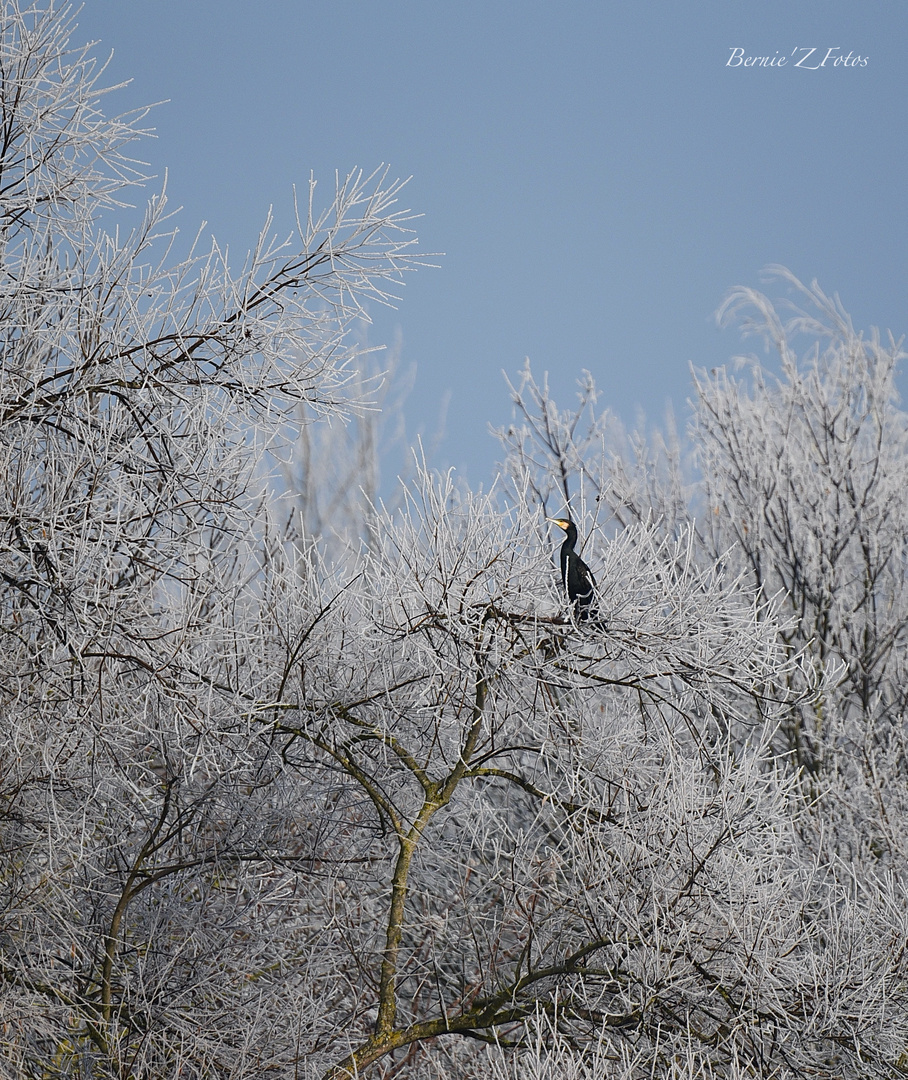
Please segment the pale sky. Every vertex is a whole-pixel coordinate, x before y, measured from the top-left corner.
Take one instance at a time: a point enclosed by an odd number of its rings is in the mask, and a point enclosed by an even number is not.
[[[735,332],[717,330],[712,315],[730,286],[761,284],[760,269],[775,262],[839,295],[858,326],[908,331],[906,124],[908,105],[908,7],[903,0],[637,0],[256,0],[86,0],[76,37],[100,40],[99,53],[115,50],[108,79],[133,78],[131,88],[106,100],[109,111],[168,98],[153,114],[158,138],[140,151],[167,183],[185,234],[194,234],[201,220],[241,260],[271,204],[289,229],[292,184],[306,185],[311,171],[330,190],[335,172],[389,163],[394,175],[412,176],[405,204],[426,215],[417,225],[424,250],[444,252],[439,268],[411,275],[397,311],[375,313],[372,341],[402,340],[402,362],[418,366],[407,416],[413,429],[433,430],[443,397],[450,395],[446,434],[436,463],[457,465],[476,483],[490,478],[496,450],[486,425],[507,422],[510,409],[501,369],[516,373],[527,355],[567,405],[580,369],[592,370],[609,405],[630,421],[639,407],[658,422],[669,400],[683,422],[691,365],[716,366],[744,348]],[[728,66],[733,55],[786,58],[784,67]]]

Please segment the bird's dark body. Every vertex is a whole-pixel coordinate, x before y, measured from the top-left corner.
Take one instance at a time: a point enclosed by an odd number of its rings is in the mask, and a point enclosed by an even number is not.
[[[575,524],[568,519],[551,519],[567,533],[560,552],[562,580],[563,586],[575,609],[578,618],[582,620],[589,619],[594,607],[596,584],[591,570],[575,551],[578,534]]]

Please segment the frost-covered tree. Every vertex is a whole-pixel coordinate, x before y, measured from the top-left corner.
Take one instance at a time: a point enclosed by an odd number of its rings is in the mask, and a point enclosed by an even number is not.
[[[719,313],[723,320],[741,314],[745,333],[760,333],[779,356],[775,371],[752,357],[738,359],[744,377],[721,369],[695,373],[694,411],[685,457],[669,426],[667,435],[626,434],[611,415],[595,412],[596,384],[585,376],[575,410],[561,410],[527,367],[513,392],[516,422],[499,434],[506,448],[506,474],[512,495],[523,489],[540,507],[568,499],[582,512],[591,535],[600,538],[648,523],[662,538],[690,534],[696,564],[738,574],[773,606],[778,644],[795,663],[763,690],[786,703],[770,736],[777,766],[793,779],[798,794],[789,805],[802,866],[814,863],[813,881],[823,886],[808,906],[827,943],[848,941],[845,951],[888,982],[887,994],[904,985],[906,897],[902,874],[908,842],[904,686],[908,520],[902,498],[908,467],[908,417],[899,405],[894,381],[902,355],[898,342],[858,335],[839,303],[779,270],[776,274],[801,303],[774,302],[754,289],[735,289]],[[893,1015],[884,994],[875,1021],[855,997],[847,1026],[857,1046],[861,1030],[885,1030]],[[858,1066],[856,1075],[898,1074],[906,1065],[903,1031],[891,1041],[888,1062]],[[851,997],[852,976],[840,982],[830,974],[821,991],[829,999]],[[699,1075],[704,1062],[692,1051],[678,1058],[678,1075]],[[544,1068],[536,1051],[538,1075],[560,1075],[551,1055]],[[829,1075],[849,1075],[844,1062],[832,1058]],[[756,696],[750,723],[766,722]],[[564,1075],[585,1075],[582,1062],[573,1060]],[[821,1054],[803,1068],[819,1069]]]
[[[141,115],[110,120],[101,112],[102,75],[87,50],[70,45],[73,29],[66,9],[9,1],[0,7],[0,476],[0,579],[2,583],[0,685],[4,727],[0,758],[3,914],[0,923],[3,1060],[13,1076],[103,1072],[157,1075],[180,1056],[197,1063],[200,1076],[232,1039],[259,1035],[217,1035],[217,1010],[240,1030],[245,1007],[214,988],[213,971],[231,970],[223,935],[245,941],[252,957],[268,938],[266,918],[242,928],[243,915],[278,887],[258,868],[252,893],[224,887],[226,869],[249,859],[255,846],[231,833],[240,792],[256,790],[261,763],[250,749],[246,698],[217,703],[224,675],[209,659],[229,646],[240,669],[246,650],[262,646],[236,631],[253,613],[259,589],[254,570],[267,534],[259,461],[278,449],[299,409],[336,416],[347,404],[357,356],[348,334],[366,299],[382,300],[412,259],[405,215],[394,208],[400,185],[380,174],[342,178],[324,210],[313,186],[297,208],[298,236],[285,244],[272,242],[268,225],[243,270],[233,275],[215,246],[175,259],[163,195],[151,200],[142,223],[128,235],[101,227],[129,186],[142,180],[125,151],[140,132]],[[197,987],[216,1007],[193,1015]],[[166,1002],[180,1023],[159,1019]]]
[[[894,377],[903,354],[893,340],[885,348],[875,333],[866,341],[856,333],[839,303],[782,275],[809,305],[804,311],[794,306],[787,321],[761,293],[743,289],[732,292],[721,313],[726,317],[752,309],[744,321],[745,331],[762,333],[779,354],[780,372],[773,377],[751,361],[749,381],[735,380],[723,370],[698,378],[697,440],[710,533],[708,545],[714,552],[732,547],[751,578],[766,593],[781,595],[796,618],[792,647],[809,646],[815,667],[836,671],[836,694],[784,732],[800,766],[811,772],[836,767],[837,751],[877,751],[903,740],[906,709],[904,668],[908,638],[908,515],[904,495],[908,466],[908,421],[898,405]],[[795,349],[799,337],[813,341],[801,363]]]
[[[137,176],[125,151],[142,118],[104,118],[97,72],[61,9],[0,0],[0,216],[0,635],[0,1071],[8,1077],[213,1078],[487,1077],[890,1076],[899,1071],[907,1040],[906,911],[894,839],[882,850],[865,827],[878,821],[855,733],[860,712],[889,784],[898,774],[899,714],[882,692],[860,700],[844,616],[820,645],[766,547],[757,575],[746,545],[691,510],[733,499],[727,463],[697,485],[672,445],[616,438],[609,420],[562,414],[527,371],[502,488],[477,494],[419,465],[395,510],[353,493],[347,471],[323,479],[342,500],[347,543],[331,560],[320,543],[319,430],[336,446],[339,419],[368,389],[351,331],[366,299],[383,300],[413,258],[395,183],[357,173],[341,180],[325,212],[312,186],[288,246],[264,240],[236,275],[214,247],[176,259],[161,196],[128,237],[102,227]],[[602,626],[578,627],[556,581],[544,515],[568,502],[591,545]],[[701,469],[722,461],[722,386],[701,406]],[[346,460],[372,467],[368,423]],[[847,817],[842,791],[857,776],[864,801]],[[810,757],[793,754],[792,732],[801,732]],[[834,749],[853,756],[851,767],[829,765]],[[879,603],[896,584],[880,572]],[[279,477],[306,483],[294,499]]]

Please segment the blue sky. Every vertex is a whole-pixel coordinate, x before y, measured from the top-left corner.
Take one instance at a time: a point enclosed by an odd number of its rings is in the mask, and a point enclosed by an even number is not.
[[[417,365],[416,387],[407,408],[411,428],[433,431],[444,395],[449,395],[446,432],[436,463],[456,465],[476,482],[488,479],[496,454],[486,426],[507,421],[510,407],[501,371],[516,372],[527,355],[567,404],[581,369],[593,371],[606,403],[631,422],[639,409],[658,422],[669,401],[683,419],[691,365],[715,366],[742,349],[736,332],[716,329],[712,314],[731,285],[760,285],[762,267],[778,262],[840,297],[858,326],[908,331],[906,128],[908,108],[908,7],[903,0],[637,0],[255,0],[85,0],[76,37],[100,40],[99,53],[114,52],[108,79],[133,78],[118,106],[168,99],[152,116],[158,137],[141,148],[156,174],[169,173],[168,190],[187,235],[202,221],[239,258],[254,240],[270,204],[289,230],[292,184],[305,184],[311,171],[330,189],[335,171],[389,163],[394,174],[409,176],[406,204],[426,216],[417,224],[423,250],[444,252],[439,269],[411,274],[396,312],[374,312],[373,341],[402,337],[403,363]],[[749,56],[787,56],[785,68],[728,67],[733,48]],[[867,58],[867,65],[814,67],[831,48]]]

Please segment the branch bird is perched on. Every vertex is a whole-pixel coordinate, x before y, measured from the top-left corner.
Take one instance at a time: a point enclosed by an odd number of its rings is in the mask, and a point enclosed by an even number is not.
[[[594,604],[596,584],[591,570],[575,551],[578,534],[575,524],[569,519],[556,519],[547,519],[567,533],[560,552],[561,569],[563,586],[574,607],[578,620],[587,621],[594,612]]]

